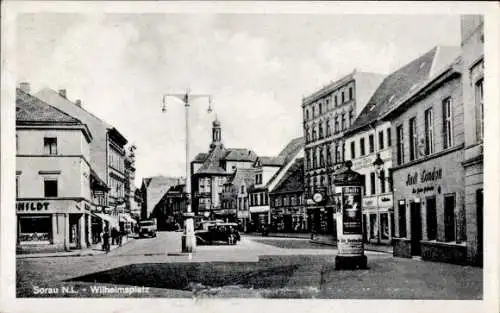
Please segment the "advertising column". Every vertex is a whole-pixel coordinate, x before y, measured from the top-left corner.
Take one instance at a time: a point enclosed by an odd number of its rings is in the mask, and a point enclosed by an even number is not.
[[[336,173],[334,181],[335,187],[337,226],[337,239],[338,253],[335,259],[335,265],[336,269],[353,269],[358,268],[363,269],[367,269],[367,258],[364,254],[363,239],[361,198],[362,200],[362,189],[361,184],[362,180],[362,176],[358,173],[351,170],[352,163],[348,161],[345,168],[340,170]]]

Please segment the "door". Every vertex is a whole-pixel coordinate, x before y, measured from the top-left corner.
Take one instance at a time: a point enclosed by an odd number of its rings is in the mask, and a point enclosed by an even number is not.
[[[418,203],[412,202],[410,206],[411,208],[411,218],[410,222],[411,226],[411,255],[421,255],[421,248],[420,243],[422,236],[421,210],[421,205]]]
[[[367,221],[366,221],[367,219],[365,214],[362,215],[363,231],[363,242],[368,242],[367,239]]]

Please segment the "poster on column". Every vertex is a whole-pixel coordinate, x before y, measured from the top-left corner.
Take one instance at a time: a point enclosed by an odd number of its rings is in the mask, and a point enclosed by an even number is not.
[[[362,228],[361,194],[361,187],[355,186],[346,186],[341,188],[341,194],[339,206],[340,206],[340,210],[338,213],[338,247],[340,255],[363,255]]]

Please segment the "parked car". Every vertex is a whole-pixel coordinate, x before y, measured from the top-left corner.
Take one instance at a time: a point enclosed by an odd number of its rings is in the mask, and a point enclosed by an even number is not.
[[[206,244],[213,244],[219,242],[224,242],[231,245],[235,245],[239,240],[240,242],[241,237],[237,229],[238,225],[237,223],[224,223],[217,222],[213,223],[208,223],[207,227],[196,231],[195,233],[197,244],[201,245]]]
[[[139,221],[139,237],[143,237],[147,236],[156,237],[157,228],[156,221],[155,219],[148,219],[150,220],[145,220]]]

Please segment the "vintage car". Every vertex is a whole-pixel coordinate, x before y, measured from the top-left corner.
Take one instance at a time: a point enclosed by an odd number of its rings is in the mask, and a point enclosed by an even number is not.
[[[145,220],[139,221],[139,237],[143,237],[147,236],[156,237],[157,228],[156,221],[155,219],[151,219],[149,220]]]
[[[235,245],[241,238],[239,233],[237,229],[238,223],[209,222],[203,228],[198,230],[195,232],[196,240],[198,245],[209,244],[213,244],[223,242],[231,245]]]

